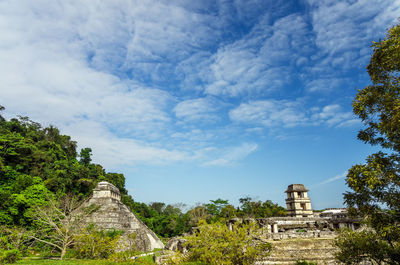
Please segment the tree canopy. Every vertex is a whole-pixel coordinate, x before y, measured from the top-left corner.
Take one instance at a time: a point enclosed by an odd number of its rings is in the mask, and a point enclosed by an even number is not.
[[[354,113],[364,122],[365,128],[359,132],[358,138],[368,144],[381,146],[382,150],[367,157],[365,164],[355,165],[349,170],[346,181],[351,190],[344,195],[345,202],[351,208],[352,212],[364,218],[370,230],[361,234],[346,234],[340,240],[342,261],[355,259],[355,254],[379,263],[385,262],[389,264],[399,264],[400,256],[400,148],[400,24],[389,29],[384,39],[372,44],[373,54],[367,68],[372,84],[358,91],[353,104]],[[346,247],[351,240],[359,243],[358,251],[346,251]],[[376,244],[373,252],[366,242],[371,240],[371,236]]]
[[[52,126],[44,128],[38,123],[32,121],[25,117],[18,117],[8,121],[4,118],[0,119],[0,198],[2,202],[0,206],[0,224],[29,226],[33,219],[29,217],[30,206],[46,200],[47,194],[51,193],[58,197],[64,196],[68,192],[81,199],[89,195],[98,181],[105,180],[111,182],[120,189],[126,197],[125,178],[123,174],[107,173],[101,165],[90,163],[90,148],[86,148],[81,151],[80,161],[77,160],[76,142],[71,140],[70,136],[60,134],[59,130]]]

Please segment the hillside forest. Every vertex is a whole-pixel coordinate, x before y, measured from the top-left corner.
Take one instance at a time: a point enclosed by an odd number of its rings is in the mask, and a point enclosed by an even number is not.
[[[107,172],[102,165],[93,163],[91,159],[92,150],[88,147],[78,151],[76,142],[72,140],[70,136],[64,135],[54,126],[44,127],[40,124],[31,120],[27,117],[18,117],[7,120],[0,114],[0,201],[0,226],[21,227],[29,230],[35,228],[33,205],[42,205],[51,198],[56,200],[68,195],[81,201],[89,197],[96,184],[101,181],[107,181],[115,185],[121,191],[121,200],[151,229],[162,238],[168,238],[188,232],[192,227],[197,225],[198,221],[204,219],[210,223],[234,217],[256,217],[283,216],[287,214],[284,208],[268,200],[263,202],[246,197],[239,199],[239,207],[235,207],[226,200],[220,198],[192,207],[189,211],[183,212],[183,204],[172,205],[161,202],[144,203],[135,201],[129,194],[125,186],[125,176],[120,173]]]

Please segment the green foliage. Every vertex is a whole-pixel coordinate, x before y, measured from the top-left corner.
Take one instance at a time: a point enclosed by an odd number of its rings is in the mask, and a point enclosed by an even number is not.
[[[21,259],[21,252],[17,249],[11,249],[9,250],[3,250],[5,251],[0,250],[0,263],[14,263]]]
[[[399,112],[400,103],[399,92],[400,51],[400,26],[398,25],[388,30],[385,40],[373,43],[373,54],[367,69],[373,84],[359,91],[353,103],[354,112],[365,122],[367,128],[361,131],[358,136],[360,140],[373,145],[380,145],[385,148],[391,148],[395,150],[400,150],[400,132],[398,129],[400,125]]]
[[[347,230],[342,230],[340,236],[335,240],[335,244],[341,251],[336,253],[336,258],[341,262],[348,264],[358,264],[367,259],[368,260],[373,261],[377,264],[382,264],[387,258],[382,250],[391,248],[388,242],[382,239],[381,236],[371,229],[369,230],[366,229],[362,231],[352,231],[345,229]],[[387,264],[398,264],[394,259]]]
[[[210,203],[202,205],[197,206],[189,211],[187,214],[188,221],[191,226],[196,226],[200,220],[207,220],[208,223],[217,222],[223,222],[228,219],[236,217],[249,218],[262,218],[276,216],[284,216],[287,214],[286,209],[278,205],[273,203],[269,200],[264,202],[260,201],[256,201],[249,197],[239,198],[240,206],[241,207],[237,208],[230,204],[228,200],[218,199],[214,200],[210,200]]]
[[[229,204],[228,200],[224,200],[219,198],[219,199],[214,200],[210,200],[211,203],[205,204],[204,206],[207,212],[207,214],[203,216],[200,216],[197,221],[197,223],[199,219],[206,219],[210,222],[216,222],[235,217],[238,215],[237,211],[233,205]]]
[[[106,259],[116,252],[121,234],[120,231],[113,230],[107,231],[96,229],[96,226],[90,226],[81,233],[74,237],[75,241],[73,252],[73,256],[77,258],[84,259]]]
[[[358,135],[359,139],[372,145],[380,145],[381,148],[386,149],[389,153],[379,152],[368,156],[366,163],[353,166],[349,171],[346,180],[347,184],[352,191],[347,192],[344,196],[346,204],[351,208],[351,213],[363,217],[371,231],[356,233],[343,233],[338,242],[340,249],[339,257],[344,260],[355,261],[362,255],[368,259],[375,259],[383,261],[388,264],[399,264],[400,256],[400,163],[400,37],[400,24],[388,30],[385,39],[373,44],[373,54],[367,68],[372,84],[359,91],[353,103],[354,113],[360,117],[366,126]],[[376,245],[373,249],[368,240],[375,240]],[[349,251],[352,241],[355,245],[353,251]]]
[[[84,199],[90,195],[92,190],[99,181],[105,180],[114,184],[124,196],[128,196],[125,187],[125,178],[122,174],[105,172],[101,165],[91,163],[91,148],[82,149],[78,158],[76,144],[69,136],[61,135],[58,129],[52,126],[44,128],[39,124],[30,120],[26,117],[14,118],[8,121],[1,117],[0,122],[0,201],[0,225],[18,225],[30,228],[33,224],[31,216],[31,205],[45,202],[48,196],[62,197],[68,192],[80,199]],[[5,108],[1,107],[0,111]]]
[[[144,265],[155,264],[153,259],[153,255],[144,256],[135,258],[133,264],[132,260],[132,256],[127,255],[126,252],[117,252],[113,254],[112,254],[109,259],[110,260],[119,264],[122,262],[127,262],[131,261],[133,265],[134,264],[144,264]]]
[[[117,262],[106,260],[95,260],[73,259],[65,260],[43,259],[24,259],[17,262],[17,264],[34,265],[117,265],[115,264],[121,265],[125,265],[148,264],[154,264],[153,259],[152,261],[152,256],[146,256],[148,257],[139,258],[135,260],[128,261],[122,262]]]
[[[197,206],[185,213],[182,213],[180,206],[168,205],[162,202],[154,202],[148,205],[143,203],[134,202],[129,196],[122,196],[122,201],[131,208],[146,225],[156,233],[163,237],[173,237],[190,231],[192,227],[196,226],[200,220],[206,220],[210,223],[215,222],[223,222],[234,217],[247,217],[260,218],[274,216],[286,216],[286,210],[282,207],[268,200],[264,202],[258,201],[254,201],[248,197],[242,200],[242,207],[237,209],[226,200],[220,199],[212,200],[207,204]]]
[[[285,208],[273,203],[272,201],[268,200],[264,202],[260,201],[255,201],[251,198],[249,197],[239,198],[240,205],[241,204],[239,209],[237,215],[241,217],[262,218],[270,217],[275,216],[286,216],[287,214],[286,210]]]
[[[210,218],[210,215],[207,211],[206,207],[202,206],[199,205],[192,209],[188,212],[190,226],[197,226],[198,222],[202,220],[206,220]]]
[[[198,261],[213,264],[253,264],[256,260],[269,255],[272,246],[268,243],[254,240],[260,232],[255,223],[243,224],[234,224],[232,230],[222,223],[207,224],[205,221],[201,221],[198,227],[198,231],[193,235],[186,237],[189,250],[187,257],[188,261]]]
[[[219,198],[220,199],[214,200],[210,200],[211,203],[205,205],[206,208],[209,214],[213,216],[221,216],[221,212],[224,207],[228,206],[228,200],[224,200]]]
[[[207,263],[197,262],[185,262],[181,263],[181,265],[209,265]]]
[[[135,264],[151,265],[155,264],[153,258],[152,254],[147,256],[139,257],[136,259],[135,260]]]
[[[85,149],[81,149],[80,156],[80,160],[79,162],[84,165],[87,166],[89,165],[91,161],[92,149],[90,148],[83,148]]]
[[[120,251],[117,251],[110,255],[109,259],[116,262],[123,262],[131,260],[131,258],[137,254],[138,254],[138,250],[137,252],[135,248],[136,247],[135,242],[137,235],[138,234],[133,233],[128,235],[127,235],[123,238],[126,243],[122,247],[121,243],[119,247],[120,249],[121,247]]]
[[[17,227],[12,227],[0,226],[0,250],[4,251],[17,249],[18,250],[23,254],[26,252],[27,248],[26,244],[29,240],[28,236],[25,229]]]
[[[161,202],[154,202],[149,205],[142,203],[134,202],[130,196],[122,196],[122,202],[126,204],[145,224],[157,234],[163,237],[172,237],[190,231],[192,226],[189,222],[189,218],[188,213],[183,214],[180,208],[181,205],[176,206],[172,205],[166,205]]]

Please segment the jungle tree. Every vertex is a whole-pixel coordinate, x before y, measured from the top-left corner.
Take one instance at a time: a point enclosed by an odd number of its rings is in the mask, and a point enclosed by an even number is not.
[[[365,123],[365,128],[359,132],[358,139],[372,145],[381,147],[381,151],[368,156],[365,164],[355,165],[349,170],[346,181],[351,190],[344,194],[344,198],[352,213],[361,216],[365,220],[367,227],[363,232],[346,232],[338,239],[337,244],[341,250],[338,254],[338,259],[349,264],[360,262],[360,257],[377,263],[400,264],[400,119],[400,24],[389,29],[384,39],[372,44],[373,53],[367,68],[372,84],[360,90],[353,101],[353,112]],[[354,251],[347,251],[350,245],[355,247]],[[370,247],[372,241],[374,247]]]

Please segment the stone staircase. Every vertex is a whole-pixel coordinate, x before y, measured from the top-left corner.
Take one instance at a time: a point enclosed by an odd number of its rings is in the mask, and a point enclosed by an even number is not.
[[[334,259],[334,253],[338,250],[332,245],[333,239],[331,238],[298,238],[294,239],[287,239],[276,241],[270,241],[273,247],[273,249],[270,256],[263,260],[256,263],[257,265],[266,264],[294,264],[298,261],[305,261],[317,263],[319,265],[334,265],[339,264]]]

